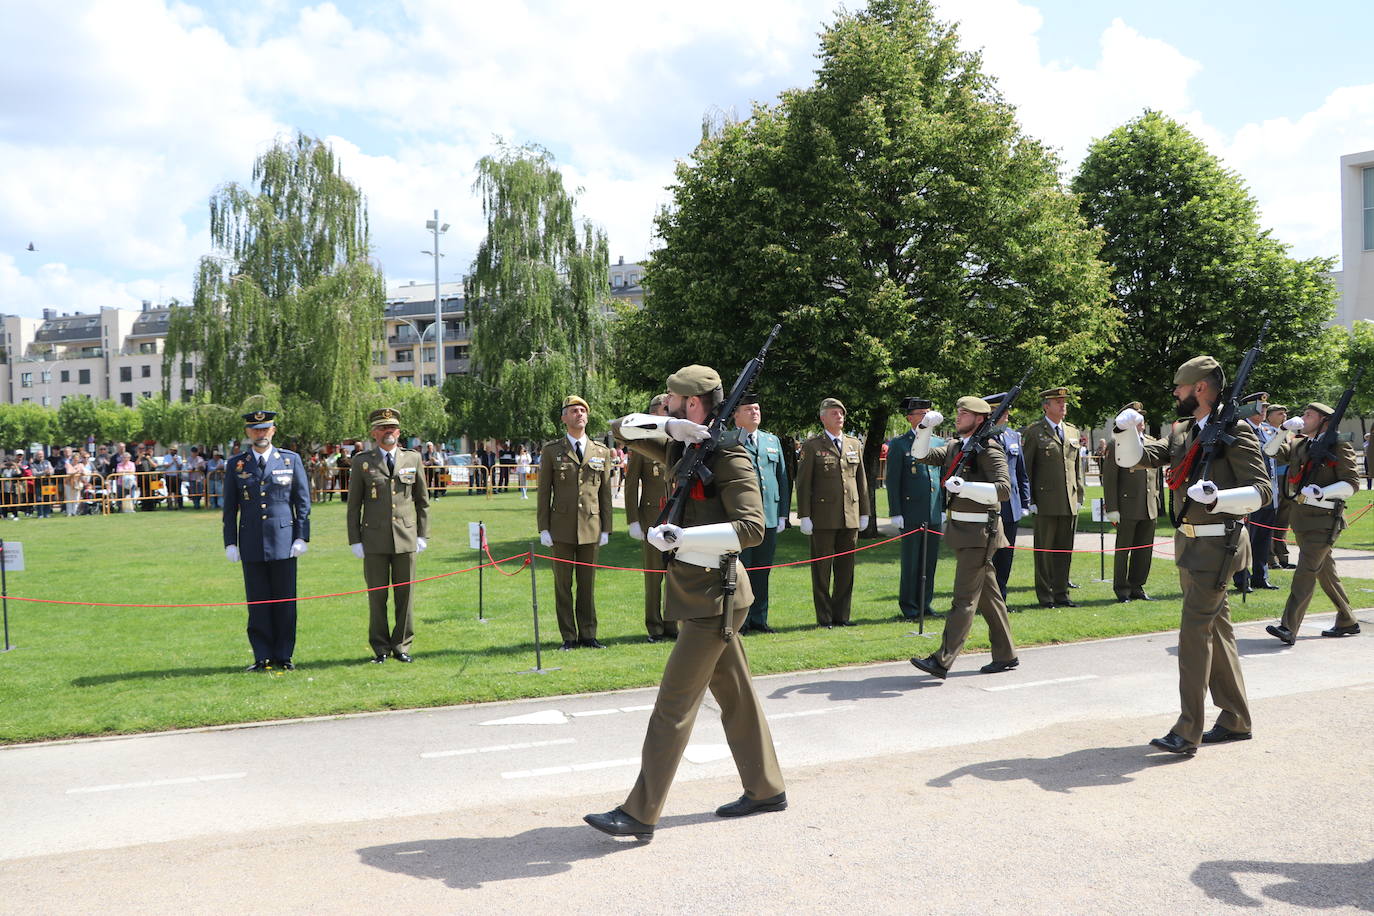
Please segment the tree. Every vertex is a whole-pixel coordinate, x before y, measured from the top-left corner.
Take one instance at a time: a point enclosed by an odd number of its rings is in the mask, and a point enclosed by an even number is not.
[[[136,436],[141,425],[138,413],[112,400],[102,400],[95,403],[95,407],[98,430],[97,439],[102,442],[128,442]]]
[[[606,344],[604,312],[607,298],[609,253],[605,233],[574,217],[575,197],[565,190],[551,153],[533,145],[515,147],[502,143],[497,154],[479,160],[474,190],[481,197],[487,232],[465,280],[466,308],[472,321],[471,374],[448,379],[444,385],[457,429],[479,439],[499,437],[546,438],[554,434],[561,398],[574,392],[584,397],[600,413],[600,363]]]
[[[889,419],[902,395],[932,396],[950,414],[956,397],[1005,389],[1033,366],[1031,387],[1073,378],[1113,337],[1118,318],[1106,305],[1106,269],[1096,259],[1099,235],[1083,226],[1075,199],[1060,186],[1056,156],[1022,132],[976,55],[960,50],[956,27],[939,22],[927,0],[874,0],[863,13],[843,13],[821,37],[820,65],[814,86],[784,94],[777,106],[756,106],[747,120],[710,126],[692,157],[677,168],[673,203],[656,218],[663,244],[646,267],[646,307],[617,328],[617,373],[631,387],[655,390],[682,363],[709,362],[729,382],[776,321],[784,326],[760,384],[767,421],[777,431],[814,430],[821,397],[835,395],[849,407],[849,424],[866,434],[865,459],[872,478]]]
[[[32,403],[0,404],[0,444],[11,447],[27,449],[34,443],[47,447],[57,435],[57,411],[51,408]]]
[[[164,379],[180,358],[197,362],[198,391],[218,404],[238,404],[273,381],[294,405],[311,405],[303,413],[320,421],[314,435],[336,437],[361,426],[361,398],[371,390],[371,353],[381,337],[385,292],[380,271],[371,263],[366,205],[361,190],[342,175],[332,150],[316,139],[298,133],[293,142],[280,141],[255,161],[252,177],[256,190],[230,183],[219,188],[210,203],[210,235],[223,256],[205,256],[199,265],[192,305],[172,312],[164,358]]]
[[[1344,366],[1336,381],[1341,391],[1352,381],[1355,367],[1365,366],[1365,373],[1351,400],[1348,414],[1358,418],[1362,435],[1369,431],[1368,421],[1374,418],[1374,321],[1360,320],[1355,322],[1344,340]],[[1337,399],[1340,395],[1340,391],[1333,391],[1331,396]]]
[[[367,411],[390,406],[399,411],[401,416],[402,433],[407,436],[417,436],[423,441],[442,441],[447,434],[450,422],[446,400],[440,390],[432,387],[420,387],[386,379],[378,385],[376,391],[365,399],[364,406]]]
[[[63,441],[84,447],[89,438],[97,437],[100,432],[100,418],[96,402],[87,396],[71,396],[64,399],[57,411],[56,421],[59,438]]]
[[[1104,232],[1103,258],[1111,267],[1114,300],[1123,320],[1122,345],[1111,351],[1085,389],[1084,406],[1089,419],[1102,419],[1133,398],[1146,404],[1152,423],[1173,419],[1175,406],[1168,383],[1176,366],[1196,355],[1209,352],[1227,367],[1228,381],[1266,318],[1272,321],[1263,358],[1257,365],[1249,388],[1283,396],[1325,388],[1336,362],[1323,326],[1334,314],[1335,290],[1324,274],[1333,267],[1330,258],[1296,260],[1286,256],[1286,247],[1260,228],[1257,205],[1237,174],[1227,169],[1184,126],[1154,111],[1147,112],[1093,144],[1072,184],[1085,218]]]

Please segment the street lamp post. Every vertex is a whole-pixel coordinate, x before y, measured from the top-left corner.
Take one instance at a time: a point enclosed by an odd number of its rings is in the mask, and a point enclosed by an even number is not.
[[[423,387],[423,338],[424,334],[412,320],[399,316],[393,316],[394,320],[403,322],[410,327],[416,338],[416,349],[417,357],[415,361],[419,375],[416,387]],[[436,387],[438,382],[436,377]]]
[[[442,300],[440,289],[440,265],[439,236],[448,230],[449,223],[439,223],[439,210],[435,209],[433,220],[426,220],[426,228],[432,230],[434,238],[432,252],[423,252],[434,256],[434,286],[436,365],[436,386],[442,388],[445,378],[444,366]]]

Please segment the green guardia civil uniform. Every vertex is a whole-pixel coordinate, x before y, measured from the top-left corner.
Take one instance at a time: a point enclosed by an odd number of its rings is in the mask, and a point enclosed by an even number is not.
[[[664,618],[679,622],[680,632],[667,662],[643,744],[641,770],[630,795],[620,808],[644,824],[656,824],[677,768],[686,749],[698,709],[708,688],[719,706],[722,725],[746,794],[753,799],[768,799],[784,792],[784,783],[762,706],[753,687],[744,647],[739,636],[723,639],[724,588],[720,569],[700,567],[671,558],[667,562]],[[758,544],[763,536],[764,513],[755,469],[735,433],[726,433],[709,464],[714,479],[685,504],[681,525],[685,528],[729,522],[742,549]],[[688,366],[668,378],[668,390],[684,397],[706,394],[721,387],[718,374],[707,366]],[[638,439],[626,443],[630,449],[675,469],[685,449],[680,444]],[[740,576],[731,607],[731,626],[738,631],[754,597],[747,577]],[[614,421],[611,430],[619,436],[620,421]]]
[[[826,430],[805,440],[802,446],[796,481],[798,517],[811,519],[813,529],[810,539],[811,570],[814,607],[818,626],[846,624],[850,620],[855,562],[853,551],[857,546],[860,515],[867,515],[868,487],[862,461],[862,446],[857,438],[841,434],[838,445]],[[821,407],[842,405],[836,399],[826,399]]]
[[[932,531],[942,531],[943,493],[938,470],[914,458],[912,451],[916,431],[909,430],[889,441],[885,477],[889,516],[900,515],[903,520],[902,533],[919,530],[924,524]],[[927,615],[935,612],[931,606],[937,564],[942,540],[939,535],[924,533],[905,537],[900,543],[901,568],[898,601],[901,614],[910,619],[918,618],[923,608]],[[926,538],[924,570],[918,570],[922,538]],[[944,446],[947,441],[934,435],[930,441],[933,448]]]
[[[1120,469],[1115,461],[1116,443],[1109,440],[1102,464],[1102,478],[1105,512],[1120,512],[1115,538],[1113,589],[1117,597],[1124,600],[1142,597],[1152,564],[1153,546],[1159,499],[1159,470],[1154,468]],[[1141,410],[1136,401],[1135,409]]]
[[[754,468],[760,491],[765,521],[763,539],[758,545],[741,550],[740,563],[748,569],[748,576],[754,595],[746,622],[748,626],[768,626],[770,568],[775,562],[779,523],[790,515],[791,490],[782,443],[776,435],[761,429],[752,434],[741,433],[740,438]]]
[[[376,446],[353,456],[346,512],[346,524],[349,544],[362,544],[364,552],[363,568],[370,610],[369,642],[375,656],[408,654],[414,636],[412,586],[416,573],[417,538],[429,538],[429,501],[420,453],[397,445],[390,468],[385,453]],[[387,407],[368,416],[374,425],[399,424],[399,412]],[[394,623],[388,619],[388,589],[390,585],[394,606]]]
[[[1065,422],[1059,431],[1044,415],[1022,431],[1023,455],[1035,510],[1033,534],[1035,585],[1038,601],[1042,604],[1061,604],[1069,601],[1068,587],[1078,512],[1084,500],[1085,484],[1079,450],[1080,430]],[[1041,398],[1067,396],[1067,389],[1060,387],[1041,392]]]
[[[627,524],[638,523],[645,534],[655,523],[666,501],[671,481],[663,464],[631,450],[628,457],[624,483],[624,501]],[[662,613],[662,597],[665,563],[663,553],[646,540],[642,542],[642,568],[646,570],[644,574],[645,596],[644,612],[646,631],[652,637],[675,637],[677,633],[676,622],[664,620]]]

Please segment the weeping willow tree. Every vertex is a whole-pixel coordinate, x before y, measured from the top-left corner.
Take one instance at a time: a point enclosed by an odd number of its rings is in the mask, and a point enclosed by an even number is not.
[[[169,385],[178,360],[196,362],[198,397],[213,404],[237,406],[272,383],[282,392],[283,430],[296,439],[336,438],[361,429],[362,400],[370,388],[370,357],[383,331],[384,286],[382,274],[370,263],[366,201],[360,189],[341,174],[333,151],[317,139],[299,133],[292,141],[280,140],[254,162],[251,188],[232,183],[220,187],[210,201],[210,238],[220,253],[201,258],[191,306],[172,310],[164,358],[164,386]]]
[[[494,437],[540,438],[555,434],[558,406],[565,394],[576,393],[586,398],[598,412],[602,386],[598,373],[606,342],[604,308],[608,295],[609,254],[605,233],[574,216],[575,198],[565,190],[552,156],[541,147],[500,145],[498,154],[480,159],[473,189],[481,197],[487,231],[465,280],[466,307],[472,324],[470,375],[452,377],[447,385],[457,430],[479,439]]]

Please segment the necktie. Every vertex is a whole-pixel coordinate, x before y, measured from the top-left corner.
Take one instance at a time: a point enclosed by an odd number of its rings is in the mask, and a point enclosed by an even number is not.
[[[1055,430],[1058,441],[1062,444],[1064,440],[1063,428],[1056,424],[1055,426]]]
[[[836,437],[832,437],[837,452],[842,452],[842,442],[840,438]]]
[[[756,447],[755,433],[748,433],[746,436],[746,445],[752,449]]]
[[[258,469],[261,474],[265,470],[265,456],[259,453],[258,458]]]
[[[388,474],[394,476],[394,457],[392,453],[388,452],[386,456],[388,470]]]
[[[580,442],[575,442],[574,444],[576,457],[578,462],[582,464],[583,458],[583,452],[582,447]]]

